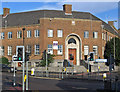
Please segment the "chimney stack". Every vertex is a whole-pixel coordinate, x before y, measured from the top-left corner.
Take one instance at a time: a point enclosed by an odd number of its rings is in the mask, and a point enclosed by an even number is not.
[[[108,23],[109,25],[114,26],[114,21],[108,21]]]
[[[63,11],[64,11],[66,15],[72,15],[72,5],[68,4],[64,4],[63,7]]]
[[[3,17],[4,17],[10,13],[10,9],[8,8],[3,8]]]

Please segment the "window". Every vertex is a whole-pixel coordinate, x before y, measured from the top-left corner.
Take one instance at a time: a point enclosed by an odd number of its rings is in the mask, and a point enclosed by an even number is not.
[[[4,46],[0,46],[0,55],[3,56],[4,54]]]
[[[53,37],[53,30],[48,30],[48,37]]]
[[[39,55],[39,45],[35,45],[35,55]]]
[[[102,40],[104,40],[104,33],[102,33]]]
[[[30,38],[31,36],[31,30],[28,30],[27,33],[27,38]]]
[[[104,32],[104,40],[106,40],[106,36]]]
[[[12,32],[8,32],[8,39],[12,39]]]
[[[109,35],[109,42],[111,38]]]
[[[4,40],[4,32],[3,32],[0,34],[2,40],[3,38]]]
[[[17,33],[17,38],[22,38],[22,33],[23,32],[19,31]]]
[[[88,55],[89,53],[89,46],[84,46],[84,55]]]
[[[58,45],[58,55],[62,55],[63,53],[63,45]]]
[[[89,33],[90,32],[86,31],[84,33],[84,38],[88,38],[89,37]]]
[[[102,56],[104,56],[104,47],[102,47]]]
[[[112,37],[111,38],[112,40]]]
[[[93,46],[93,51],[95,54],[96,56],[98,52],[98,46]]]
[[[29,54],[31,54],[31,47],[32,46],[28,45],[26,47],[26,52]]]
[[[12,55],[12,46],[8,46],[8,55]]]
[[[63,37],[63,31],[61,30],[57,30],[57,36],[59,37]]]
[[[34,33],[35,37],[39,37],[39,30],[35,30]]]
[[[48,52],[49,54],[53,54],[53,45],[48,45]]]
[[[98,38],[98,32],[93,32],[93,38]]]
[[[76,40],[72,38],[70,38],[68,42],[68,44],[74,43],[75,44],[76,44]]]

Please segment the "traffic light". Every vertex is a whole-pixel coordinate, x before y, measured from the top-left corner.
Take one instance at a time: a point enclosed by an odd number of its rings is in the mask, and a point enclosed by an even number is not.
[[[17,60],[19,61],[23,61],[23,48],[18,48]]]
[[[94,61],[94,53],[90,53],[90,61]]]
[[[25,61],[29,61],[29,56],[30,54],[26,52],[25,53]]]

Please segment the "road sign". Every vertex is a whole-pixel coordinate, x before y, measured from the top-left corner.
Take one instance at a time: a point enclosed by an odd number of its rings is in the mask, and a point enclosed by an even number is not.
[[[107,59],[96,59],[95,62],[102,63],[107,62]]]

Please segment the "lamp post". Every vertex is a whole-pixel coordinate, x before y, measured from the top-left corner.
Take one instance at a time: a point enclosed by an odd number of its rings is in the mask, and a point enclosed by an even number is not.
[[[25,61],[25,57],[24,55],[23,62],[23,78],[22,82],[23,82],[22,90],[24,91],[24,65]],[[23,32],[23,47],[24,45],[24,34],[25,28],[22,28]]]

